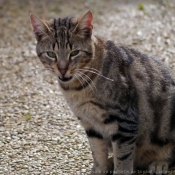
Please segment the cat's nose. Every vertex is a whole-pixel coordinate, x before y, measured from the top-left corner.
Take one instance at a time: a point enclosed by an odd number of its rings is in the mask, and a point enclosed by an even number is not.
[[[62,75],[65,75],[67,71],[67,69],[63,69],[59,70]]]
[[[66,82],[72,79],[72,76],[66,76],[66,73],[68,69],[59,69],[59,70],[61,74],[58,78],[63,82]]]

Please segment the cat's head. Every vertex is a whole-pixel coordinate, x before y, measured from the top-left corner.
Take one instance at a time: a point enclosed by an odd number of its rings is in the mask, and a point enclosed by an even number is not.
[[[92,27],[93,29],[92,22],[92,14],[89,10],[82,18],[74,18],[70,17],[62,18],[52,19],[48,21],[42,20],[32,13],[30,17],[33,29],[37,42],[37,54],[40,59],[46,68],[48,69],[56,75],[61,83],[68,83],[79,77],[81,76],[81,69],[85,69],[90,61],[93,59],[93,46]]]

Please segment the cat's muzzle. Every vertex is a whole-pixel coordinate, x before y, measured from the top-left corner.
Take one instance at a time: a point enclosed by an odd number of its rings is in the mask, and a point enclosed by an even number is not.
[[[72,79],[71,75],[70,77],[66,77],[65,75],[61,75],[60,77],[59,75],[59,79],[64,82],[67,82]]]

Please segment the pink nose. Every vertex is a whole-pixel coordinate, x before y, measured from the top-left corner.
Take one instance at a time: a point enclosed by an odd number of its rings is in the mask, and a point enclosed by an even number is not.
[[[63,69],[59,70],[62,75],[65,75],[67,71],[66,69]]]

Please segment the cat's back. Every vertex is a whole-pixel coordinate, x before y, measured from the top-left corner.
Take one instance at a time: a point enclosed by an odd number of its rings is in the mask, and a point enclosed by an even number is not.
[[[121,99],[126,102],[131,105],[129,101],[134,102],[137,106],[139,110],[139,114],[141,115],[143,124],[143,128],[146,127],[145,130],[151,129],[154,133],[155,127],[155,123],[162,129],[161,133],[163,133],[163,129],[166,123],[168,127],[172,126],[172,121],[174,121],[175,107],[175,76],[171,70],[162,62],[157,58],[153,56],[149,56],[138,51],[134,49],[123,46],[118,46],[111,41],[107,41],[105,44],[105,55],[102,66],[102,71],[105,76],[109,77],[115,81],[106,83],[106,87],[104,84],[104,97],[105,95],[105,91],[107,86],[110,93],[115,88],[117,94],[113,100],[112,98],[113,93],[109,99],[114,101],[114,100],[119,99],[117,102]],[[126,93],[130,93],[130,96],[124,96]],[[163,123],[158,124],[158,121]],[[109,89],[111,86],[111,91]],[[126,97],[126,100],[123,99]],[[119,98],[117,97],[122,96]]]
[[[103,63],[103,69],[104,73],[109,76],[110,76],[110,70],[115,70],[119,77],[119,75],[121,75],[131,80],[130,84],[131,83],[136,84],[138,90],[141,90],[146,89],[148,93],[149,91],[152,92],[155,90],[160,92],[158,93],[165,93],[172,88],[174,88],[175,84],[175,74],[162,62],[157,58],[156,57],[151,55],[147,55],[132,48],[131,48],[124,46],[119,46],[114,43],[111,41],[107,41],[105,44],[105,55]],[[110,69],[110,66],[114,67],[114,69]]]

